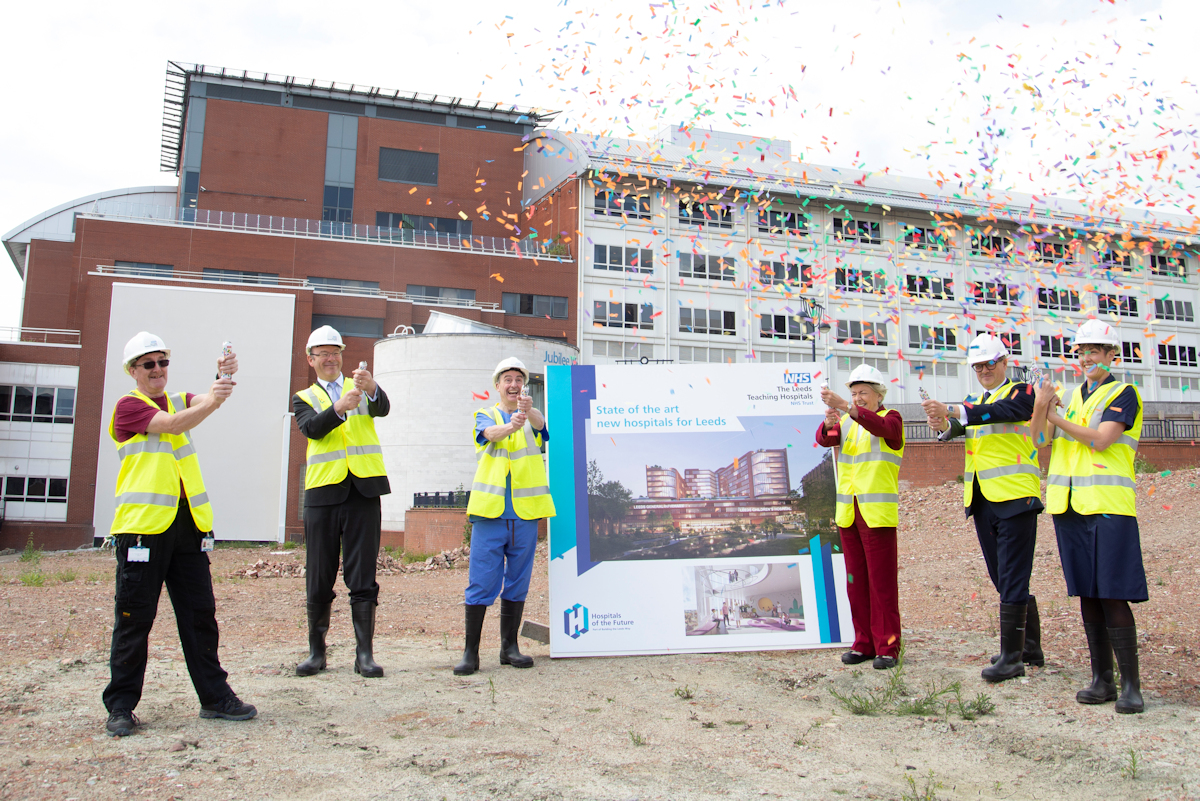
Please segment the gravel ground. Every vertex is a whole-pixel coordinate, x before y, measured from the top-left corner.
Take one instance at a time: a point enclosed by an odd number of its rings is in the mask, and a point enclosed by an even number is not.
[[[236,691],[261,711],[249,722],[200,721],[165,594],[152,641],[139,733],[121,740],[104,736],[100,692],[106,682],[114,561],[104,552],[46,554],[39,564],[44,586],[27,586],[29,564],[0,557],[0,798],[241,798],[584,799],[831,798],[1200,799],[1200,677],[1196,628],[1200,578],[1198,469],[1139,477],[1139,506],[1151,601],[1137,606],[1146,714],[1118,717],[1111,706],[1080,707],[1072,695],[1087,679],[1086,647],[1075,603],[1065,595],[1051,521],[1043,516],[1033,582],[1042,607],[1046,667],[1003,685],[985,685],[978,672],[996,646],[997,604],[970,527],[962,518],[960,485],[908,492],[901,518],[901,605],[906,637],[905,692],[874,715],[854,715],[837,699],[884,688],[884,674],[841,665],[834,650],[550,661],[546,645],[522,643],[539,663],[526,672],[498,666],[497,616],[487,620],[481,673],[460,679],[449,672],[461,648],[463,568],[382,575],[376,656],[387,672],[382,680],[364,680],[352,674],[353,640],[344,593],[334,605],[329,671],[303,680],[291,672],[305,650],[303,578],[245,578],[256,562],[303,562],[303,551],[274,556],[265,549],[222,549],[213,556],[224,662]],[[958,681],[964,705],[984,692],[996,709],[968,720],[945,693],[924,709],[897,706]],[[545,552],[537,564],[526,617],[547,621]]]

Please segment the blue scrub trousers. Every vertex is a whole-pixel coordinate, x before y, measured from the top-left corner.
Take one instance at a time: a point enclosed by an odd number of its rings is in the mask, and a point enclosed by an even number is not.
[[[499,594],[504,601],[523,602],[527,596],[537,542],[538,520],[496,518],[475,520],[472,529],[469,565],[469,582],[465,594],[465,604],[490,606]]]

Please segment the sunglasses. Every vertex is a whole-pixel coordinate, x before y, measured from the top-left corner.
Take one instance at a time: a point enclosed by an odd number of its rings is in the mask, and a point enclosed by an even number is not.
[[[162,359],[157,361],[151,360],[137,364],[145,370],[150,370],[154,369],[156,365],[161,368],[165,368],[169,366],[171,360],[167,359]]]
[[[973,364],[973,369],[978,373],[986,369],[991,369],[1000,363],[1001,359],[994,359],[986,362]]]

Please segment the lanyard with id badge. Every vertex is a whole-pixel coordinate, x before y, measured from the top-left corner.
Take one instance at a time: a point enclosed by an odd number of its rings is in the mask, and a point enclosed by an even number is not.
[[[149,562],[150,556],[150,548],[142,545],[142,536],[138,534],[136,545],[130,546],[127,550],[126,562],[139,562],[144,563]]]

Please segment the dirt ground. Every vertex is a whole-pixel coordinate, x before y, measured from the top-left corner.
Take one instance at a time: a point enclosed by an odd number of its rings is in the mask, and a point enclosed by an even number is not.
[[[1200,798],[1200,670],[1197,635],[1200,580],[1200,469],[1140,477],[1141,532],[1152,600],[1137,607],[1146,713],[1126,716],[1073,701],[1087,674],[1086,647],[1075,603],[1066,597],[1050,519],[1043,516],[1033,584],[1042,606],[1046,667],[1001,685],[985,685],[978,672],[996,646],[996,603],[972,530],[962,519],[960,485],[908,492],[901,520],[901,604],[906,640],[906,699],[960,680],[964,701],[985,692],[996,709],[971,721],[940,703],[920,714],[854,715],[833,696],[883,687],[884,673],[841,665],[836,650],[550,661],[547,646],[523,640],[522,647],[538,659],[532,671],[498,666],[497,617],[487,620],[481,673],[460,679],[449,672],[461,649],[463,569],[382,576],[376,655],[387,674],[367,681],[352,674],[353,640],[344,593],[334,605],[329,670],[314,678],[297,678],[292,670],[305,651],[303,578],[233,578],[257,561],[303,560],[303,551],[273,555],[266,549],[219,549],[213,560],[224,663],[235,691],[260,709],[249,722],[200,721],[165,592],[156,624],[138,734],[121,739],[105,737],[100,693],[106,682],[115,564],[110,554],[92,551],[45,555],[39,564],[44,586],[21,583],[30,566],[13,556],[0,558],[0,798],[124,798],[689,799],[727,798],[1154,799]],[[526,617],[548,621],[545,549],[536,567]]]

